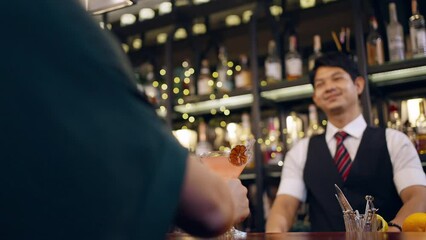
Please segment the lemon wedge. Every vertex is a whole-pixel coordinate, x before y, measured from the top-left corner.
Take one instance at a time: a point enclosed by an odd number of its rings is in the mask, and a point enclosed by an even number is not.
[[[378,223],[378,227],[377,231],[382,232],[387,232],[388,228],[388,224],[384,218],[378,214],[376,214],[376,216]]]

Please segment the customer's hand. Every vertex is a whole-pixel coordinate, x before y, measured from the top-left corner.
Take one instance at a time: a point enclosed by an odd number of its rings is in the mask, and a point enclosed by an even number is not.
[[[234,223],[239,223],[243,221],[248,216],[250,212],[249,207],[249,202],[247,196],[247,189],[246,187],[242,185],[241,181],[238,179],[227,179],[228,186],[234,203]]]

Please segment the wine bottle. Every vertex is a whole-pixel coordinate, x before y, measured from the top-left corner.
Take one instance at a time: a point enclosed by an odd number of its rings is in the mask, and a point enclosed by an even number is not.
[[[387,125],[388,128],[391,128],[399,131],[403,131],[403,125],[401,120],[400,115],[398,111],[398,107],[393,103],[392,102],[389,106],[389,119]]]
[[[250,89],[252,85],[251,72],[248,66],[248,60],[247,55],[243,54],[241,55],[240,56],[240,67],[241,69],[236,73],[235,78],[235,87],[242,89],[240,88]]]
[[[198,134],[199,140],[197,144],[195,149],[195,153],[198,155],[211,151],[212,151],[212,147],[211,143],[207,141],[207,124],[202,120],[201,120],[198,127]]]
[[[198,95],[205,95],[213,93],[214,82],[212,78],[211,79],[211,74],[209,66],[209,63],[207,59],[203,59],[201,64],[201,68],[199,77],[198,78],[197,91]]]
[[[274,40],[270,40],[268,46],[268,55],[265,61],[265,73],[266,81],[269,83],[274,83],[278,82],[282,80],[282,65],[277,50],[276,42]]]
[[[314,104],[310,104],[309,107],[309,126],[307,130],[307,136],[310,137],[315,135],[319,135],[325,132],[324,128],[318,123],[318,116],[316,107]]]
[[[313,40],[313,53],[309,56],[308,63],[308,68],[310,72],[314,67],[315,61],[315,60],[323,55],[323,54],[321,51],[321,39],[319,35],[314,35]]]
[[[417,6],[417,2],[416,0],[412,0],[412,15],[409,19],[410,39],[411,39],[412,51],[413,57],[421,57],[426,55],[426,40],[425,21],[424,17],[419,12]]]
[[[217,85],[219,92],[224,93],[228,93],[232,91],[233,90],[233,86],[232,77],[231,79],[232,74],[230,74],[230,69],[228,65],[228,57],[226,49],[223,45],[219,48],[218,61],[218,68],[217,66],[218,78]]]
[[[300,55],[297,50],[297,41],[296,36],[293,35],[289,37],[289,50],[285,56],[285,61],[286,79],[292,81],[290,80],[295,80],[301,77],[302,75],[302,60]]]
[[[377,20],[374,16],[370,18],[370,30],[366,40],[368,65],[372,66],[373,65],[380,65],[384,63],[383,39],[377,30],[378,28]]]
[[[424,107],[425,102],[423,99],[419,104],[419,108],[420,112],[419,116],[416,121],[416,126],[417,134],[416,139],[417,137],[417,149],[420,155],[421,154],[426,154],[426,124],[425,105]]]
[[[397,16],[396,7],[395,3],[391,2],[393,3],[389,3],[389,11],[390,21],[387,27],[388,48],[390,61],[398,61],[403,60],[405,59],[404,46],[404,39],[403,30],[401,25],[398,21]]]

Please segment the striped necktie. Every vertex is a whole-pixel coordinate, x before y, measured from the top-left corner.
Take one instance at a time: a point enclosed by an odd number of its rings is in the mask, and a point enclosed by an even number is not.
[[[345,146],[344,146],[343,142],[348,135],[345,131],[340,131],[335,134],[336,142],[336,152],[334,158],[335,163],[340,174],[344,182],[345,182],[350,171],[352,163],[350,156]]]

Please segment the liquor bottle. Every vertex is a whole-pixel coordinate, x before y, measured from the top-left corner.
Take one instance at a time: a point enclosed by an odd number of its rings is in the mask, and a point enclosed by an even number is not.
[[[426,124],[425,105],[424,107],[425,102],[423,99],[419,104],[419,108],[420,112],[419,116],[416,121],[417,137],[417,142],[416,140],[417,145],[417,149],[420,155],[421,154],[426,154]]]
[[[209,66],[209,63],[207,59],[203,59],[201,65],[200,74],[198,80],[197,87],[197,91],[198,95],[205,95],[213,93],[214,82],[212,78],[211,79],[211,74]]]
[[[155,79],[154,68],[152,64],[148,62],[147,63],[143,63],[139,68],[138,74],[139,78],[138,81],[139,81],[137,85],[139,90],[142,90],[146,95],[150,103],[154,105],[154,106],[158,106],[160,103],[160,93],[158,89],[159,88],[154,87],[153,84]]]
[[[218,67],[217,65],[218,79],[217,84],[219,92],[226,93],[231,92],[233,89],[233,85],[231,76],[232,76],[230,73],[230,69],[228,65],[228,57],[226,49],[224,46],[220,46],[219,50],[218,59]]]
[[[283,161],[283,156],[281,144],[279,140],[279,119],[276,117],[271,117],[267,119],[268,128],[267,126],[268,131],[263,147],[264,158],[264,162],[267,164],[278,164],[278,162]]]
[[[252,83],[251,74],[250,70],[248,66],[248,60],[247,55],[243,54],[241,55],[240,56],[240,67],[241,67],[240,71],[237,72],[235,76],[235,87],[240,89],[243,88],[249,89],[252,87]]]
[[[240,137],[240,141],[244,143],[251,139],[255,138],[254,137],[251,131],[251,127],[250,116],[248,113],[243,113],[241,117],[242,122],[241,123],[242,131]]]
[[[387,123],[387,127],[390,128],[400,131],[403,131],[403,125],[398,111],[398,107],[393,103],[392,102],[389,106],[389,120]]]
[[[377,32],[378,26],[377,21],[375,17],[374,16],[370,18],[370,29],[369,34],[368,34],[366,43],[367,47],[367,55],[368,65],[372,66],[373,65],[380,65],[384,63],[383,37]]]
[[[287,150],[291,149],[294,144],[296,144],[301,137],[301,133],[303,133],[303,123],[302,119],[298,116],[297,116],[296,112],[292,111],[288,117],[286,119],[287,137],[286,135]]]
[[[315,60],[323,55],[321,51],[321,39],[319,35],[314,35],[313,40],[313,54],[310,55],[308,61],[308,68],[310,72],[314,67],[315,61]]]
[[[411,38],[412,51],[413,57],[421,57],[426,55],[426,40],[425,21],[424,17],[419,13],[417,6],[417,2],[416,0],[412,0],[412,15],[409,19],[410,38]]]
[[[307,130],[307,136],[310,137],[315,135],[319,135],[325,132],[324,128],[320,125],[318,123],[318,116],[316,107],[314,104],[310,104],[309,107],[309,126]]]
[[[396,61],[403,60],[405,59],[404,46],[404,39],[403,30],[401,24],[398,22],[395,3],[391,2],[390,4],[389,2],[389,11],[390,21],[388,25],[387,26],[387,35],[388,41],[389,55],[390,61]]]
[[[276,42],[274,40],[270,40],[268,46],[268,55],[265,61],[265,73],[266,81],[269,83],[274,83],[278,82],[282,80],[282,65],[277,50]]]
[[[296,46],[297,43],[296,36],[293,35],[289,37],[289,50],[285,56],[285,61],[286,79],[289,80],[295,80],[301,77],[302,75],[302,60],[300,55],[297,51]]]
[[[207,152],[212,151],[212,146],[207,140],[207,124],[202,120],[201,120],[198,127],[198,134],[199,140],[196,146],[195,151],[196,155],[199,155]]]

